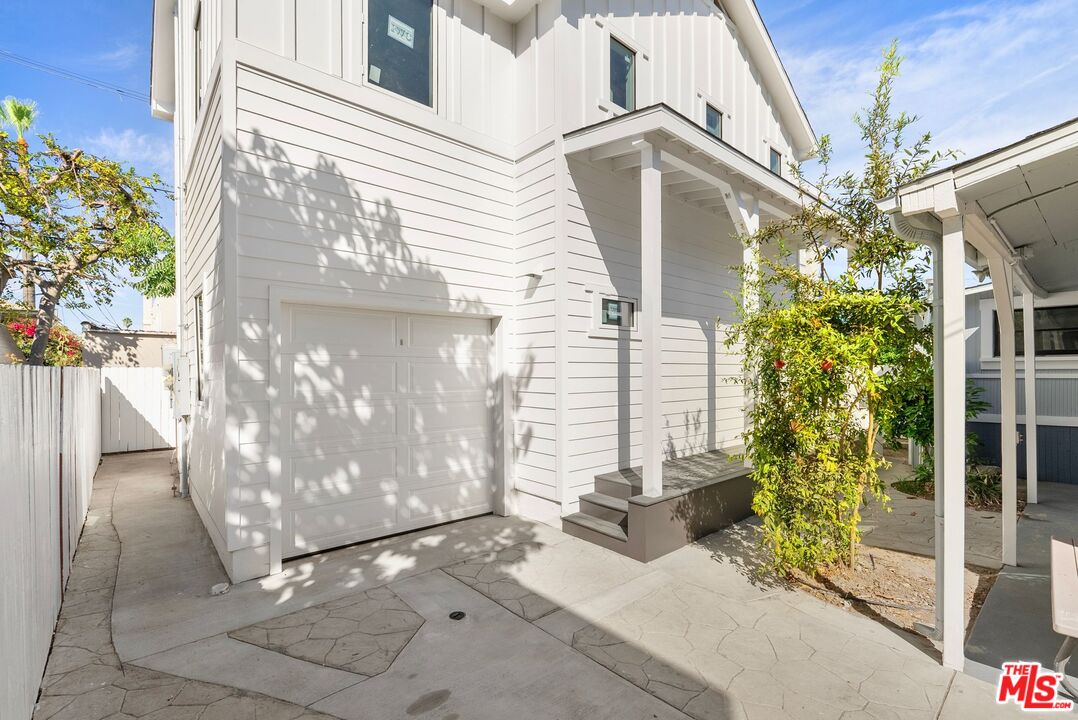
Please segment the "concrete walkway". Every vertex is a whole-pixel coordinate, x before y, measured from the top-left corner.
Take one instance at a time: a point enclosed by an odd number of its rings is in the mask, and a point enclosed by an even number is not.
[[[288,563],[282,575],[236,585],[226,595],[212,596],[209,587],[226,579],[189,501],[172,499],[166,454],[107,457],[95,485],[95,510],[79,550],[79,573],[90,573],[68,597],[37,718],[55,718],[312,718],[630,718],[918,718],[1019,717],[1018,708],[996,706],[991,685],[941,669],[930,646],[800,592],[756,582],[752,526],[742,525],[645,565],[520,518],[482,517]],[[75,631],[74,618],[92,634],[90,654],[73,659],[59,638]],[[127,677],[152,679],[160,687],[146,707],[123,684]],[[111,697],[105,712],[75,713],[74,705],[103,690]],[[91,664],[94,675],[56,690],[57,683]]]

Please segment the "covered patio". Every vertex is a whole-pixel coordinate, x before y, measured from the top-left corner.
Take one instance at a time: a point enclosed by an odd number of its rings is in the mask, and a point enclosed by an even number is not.
[[[1063,638],[1052,633],[1047,568],[1049,533],[1074,532],[1078,519],[1074,488],[1066,486],[1039,487],[1037,437],[1037,341],[1035,308],[1049,306],[1060,294],[1078,290],[1078,120],[1073,120],[1007,146],[928,175],[899,189],[897,196],[881,203],[899,235],[934,249],[935,402],[937,491],[935,496],[936,624],[927,631],[942,641],[944,666],[986,676],[995,676],[1004,660],[1037,660],[1049,664]],[[963,615],[963,549],[965,544],[966,324],[964,293],[966,266],[991,278],[999,328],[1000,430],[1003,493],[1002,574],[967,645]],[[1026,452],[1027,520],[1018,526],[1018,452]],[[1025,433],[1019,436],[1018,381],[1023,382]],[[1022,334],[1021,358],[1016,346],[1016,329]]]

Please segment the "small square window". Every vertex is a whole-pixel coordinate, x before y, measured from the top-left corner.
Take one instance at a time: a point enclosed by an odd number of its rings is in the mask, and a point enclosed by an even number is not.
[[[710,104],[707,104],[705,114],[705,128],[708,133],[719,139],[722,139],[722,128],[723,114]]]
[[[635,86],[635,52],[611,36],[610,43],[610,101],[628,111],[632,111],[636,109]]]
[[[772,173],[781,176],[782,174],[782,154],[774,148],[770,148],[769,166]]]
[[[621,300],[613,298],[603,298],[601,305],[601,316],[600,321],[603,326],[616,327],[632,327],[633,321],[634,304],[631,301]]]

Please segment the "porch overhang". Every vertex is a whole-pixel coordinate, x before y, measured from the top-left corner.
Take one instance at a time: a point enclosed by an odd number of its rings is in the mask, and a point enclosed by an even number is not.
[[[797,211],[807,199],[813,197],[814,189],[797,185],[775,174],[748,156],[708,133],[698,124],[664,104],[657,104],[570,132],[564,136],[564,151],[567,156],[581,158],[615,172],[639,177],[641,163],[640,147],[646,143],[660,152],[663,191],[689,204],[721,214],[727,214],[729,199],[734,192],[757,199],[763,220],[785,218]]]

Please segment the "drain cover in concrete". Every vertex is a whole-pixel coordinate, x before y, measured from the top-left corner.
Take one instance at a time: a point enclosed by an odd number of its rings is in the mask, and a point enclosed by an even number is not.
[[[336,668],[370,677],[385,672],[423,624],[424,619],[387,587],[380,587],[249,626],[229,633],[230,637],[309,662]]]

